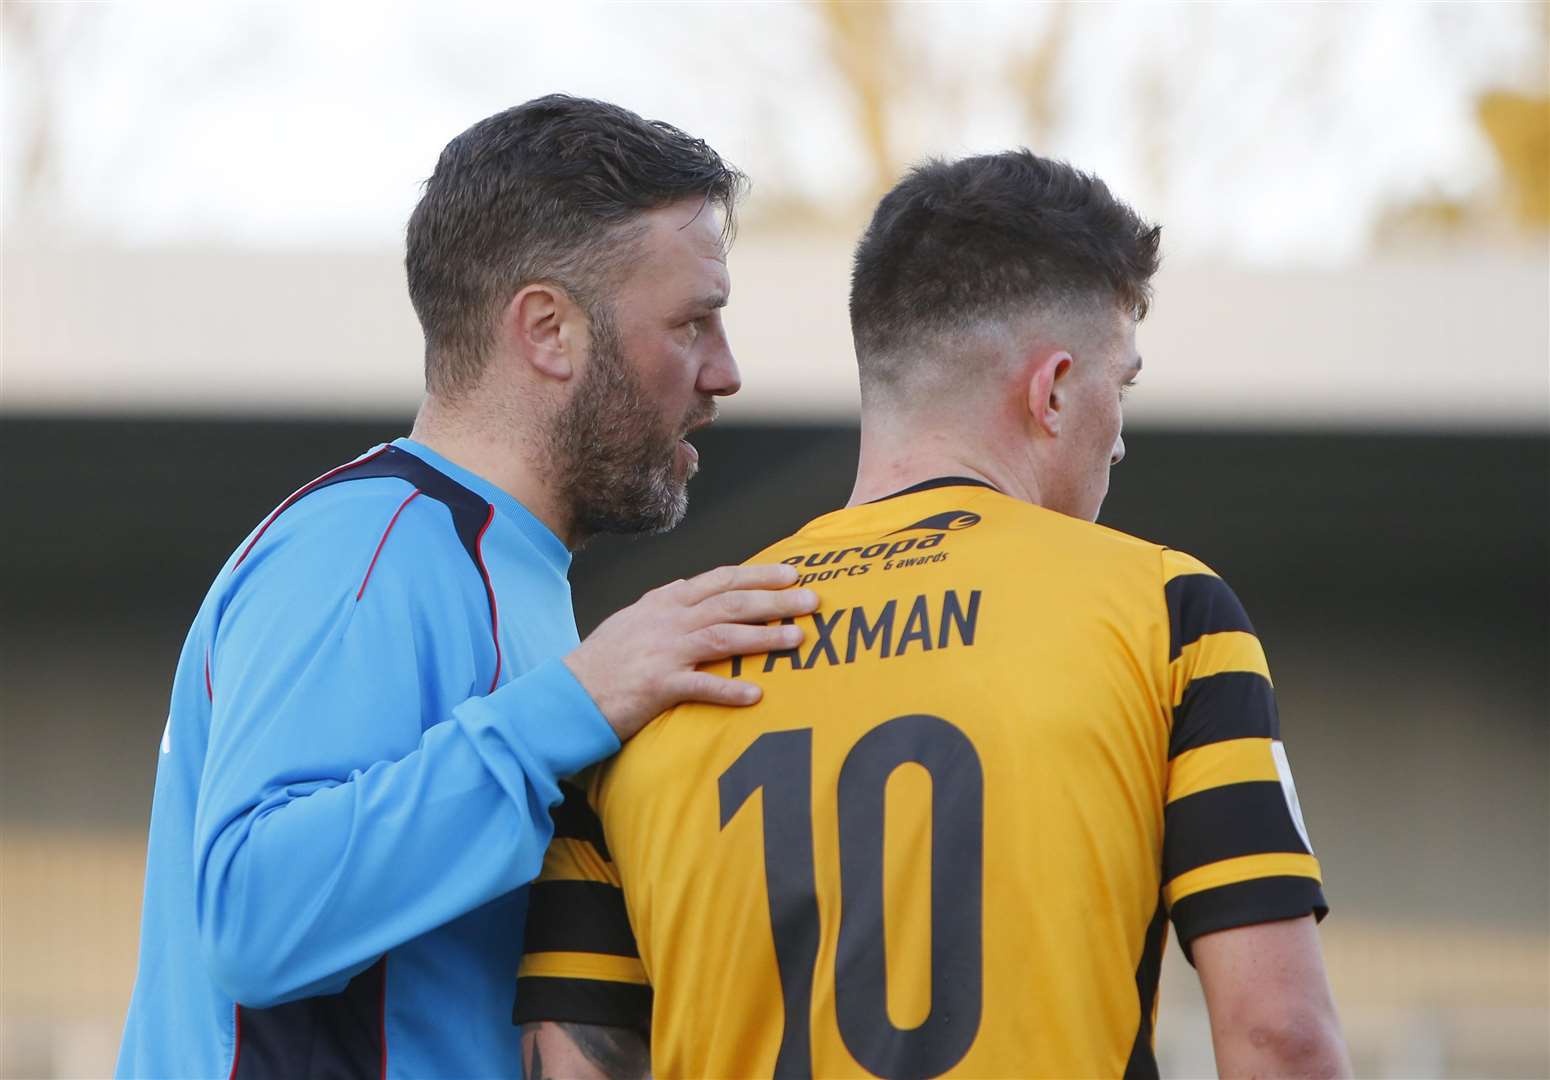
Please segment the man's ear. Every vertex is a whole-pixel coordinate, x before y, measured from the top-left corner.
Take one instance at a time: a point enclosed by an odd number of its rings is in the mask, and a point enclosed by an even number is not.
[[[1068,402],[1068,381],[1073,365],[1072,355],[1064,349],[1043,349],[1032,357],[1026,370],[1026,404],[1030,417],[1039,430],[1050,436],[1058,435],[1061,428],[1063,411]]]
[[[575,375],[588,349],[590,324],[585,313],[562,288],[548,283],[535,283],[524,287],[514,295],[502,313],[498,330],[511,354],[545,377],[566,382]]]

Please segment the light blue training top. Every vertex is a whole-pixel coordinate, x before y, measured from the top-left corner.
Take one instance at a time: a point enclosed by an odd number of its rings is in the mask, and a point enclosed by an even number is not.
[[[510,495],[409,439],[400,439],[326,475],[288,499],[233,553],[206,596],[181,653],[160,753],[151,819],[139,967],[116,1072],[123,1077],[519,1077],[519,1034],[511,1021],[511,985],[520,957],[527,891],[553,832],[548,809],[561,800],[557,780],[617,751],[617,737],[559,657],[578,645],[567,575],[571,555],[559,539]]]

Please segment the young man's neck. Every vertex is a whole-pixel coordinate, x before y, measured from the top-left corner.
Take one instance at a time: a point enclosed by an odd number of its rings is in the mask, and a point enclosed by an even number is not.
[[[846,506],[851,507],[880,499],[929,480],[947,477],[964,477],[986,482],[1005,494],[1036,505],[1040,503],[1038,484],[1027,462],[1014,462],[985,449],[978,443],[951,431],[890,423],[863,423],[860,454],[855,485]]]
[[[576,540],[571,534],[571,516],[549,481],[529,459],[515,430],[494,435],[493,425],[433,397],[427,397],[419,410],[410,437],[455,464],[493,484],[517,500],[569,548],[574,548]]]

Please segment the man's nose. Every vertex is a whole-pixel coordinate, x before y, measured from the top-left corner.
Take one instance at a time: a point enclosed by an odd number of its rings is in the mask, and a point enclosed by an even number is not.
[[[701,369],[696,388],[700,392],[716,396],[729,396],[738,392],[742,385],[739,368],[724,335],[720,334],[714,345],[714,352]]]
[[[1118,436],[1116,440],[1111,452],[1110,466],[1119,464],[1123,459],[1125,455],[1125,445],[1122,436]]]

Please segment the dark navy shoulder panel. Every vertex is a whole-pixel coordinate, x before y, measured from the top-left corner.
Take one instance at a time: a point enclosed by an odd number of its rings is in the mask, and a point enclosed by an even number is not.
[[[416,490],[444,504],[450,513],[455,533],[480,575],[486,591],[496,655],[495,672],[488,690],[493,691],[499,683],[502,661],[499,639],[498,607],[492,581],[482,555],[482,539],[495,514],[495,507],[481,497],[413,455],[395,446],[387,445],[367,456],[334,469],[301,488],[279,505],[261,525],[232,567],[234,572],[258,544],[267,530],[284,511],[309,494],[345,481],[378,478],[398,478],[412,484]]]
[[[278,517],[301,499],[317,491],[347,481],[378,478],[398,478],[410,483],[415,489],[445,505],[451,514],[455,532],[468,555],[481,569],[480,539],[493,513],[493,507],[481,497],[413,455],[389,444],[370,455],[332,470],[301,488],[280,504],[261,525],[233,566],[234,570],[246,559]]]
[[[492,506],[481,497],[410,453],[390,445],[379,452],[320,478],[299,493],[298,497],[346,481],[389,477],[406,480],[422,493],[445,505],[451,514],[455,531],[464,549],[477,565],[482,565],[480,539],[492,513]]]

